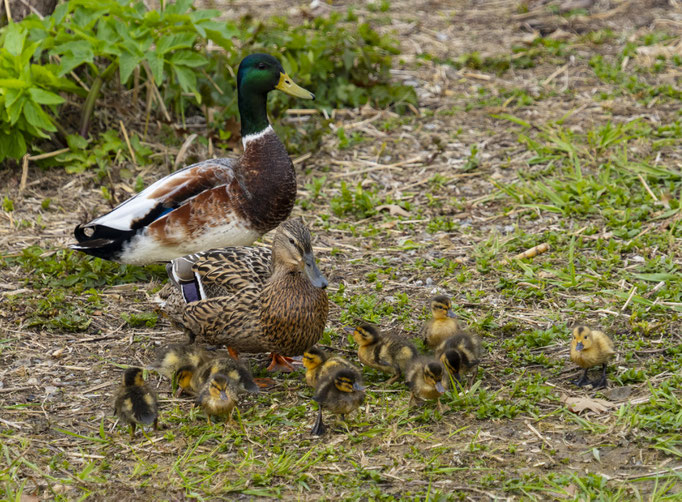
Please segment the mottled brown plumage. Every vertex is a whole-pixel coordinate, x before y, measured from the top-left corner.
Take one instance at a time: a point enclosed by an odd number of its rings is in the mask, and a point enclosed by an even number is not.
[[[177,292],[198,291],[199,300],[187,303],[166,301],[166,306],[182,305],[181,324],[194,336],[201,336],[211,343],[227,345],[236,351],[253,353],[270,352],[287,356],[299,355],[318,341],[325,327],[328,310],[328,301],[325,289],[327,282],[316,267],[309,230],[299,218],[282,223],[275,234],[270,258],[265,251],[252,248],[229,248],[201,253],[174,260],[169,269]],[[179,265],[179,260],[191,261],[191,274],[174,274],[174,269],[182,272],[188,267]],[[169,313],[177,318],[178,314]]]

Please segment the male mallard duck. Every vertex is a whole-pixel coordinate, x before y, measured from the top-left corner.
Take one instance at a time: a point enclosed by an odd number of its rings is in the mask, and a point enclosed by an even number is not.
[[[290,215],[296,196],[296,184],[294,168],[285,148],[268,122],[266,106],[268,92],[276,89],[302,99],[315,99],[313,94],[295,84],[285,72],[277,58],[264,54],[252,54],[242,60],[237,75],[238,103],[244,152],[240,158],[207,160],[184,168],[158,181],[106,214],[86,224],[77,226],[74,233],[78,243],[70,248],[102,258],[130,264],[143,264],[169,260],[183,255],[217,247],[250,245],[260,236],[276,227]]]
[[[412,359],[406,373],[406,381],[411,391],[411,395],[410,404],[420,400],[438,400],[438,407],[441,408],[439,399],[445,390],[442,384],[443,374],[443,369],[441,363],[434,359],[427,356],[419,356]]]
[[[352,332],[353,337],[358,345],[358,357],[363,364],[393,375],[386,383],[390,384],[397,380],[402,373],[404,375],[411,360],[418,355],[416,348],[410,342],[389,336],[380,332],[378,328],[368,323],[363,323],[353,328],[346,328],[347,332]]]
[[[463,376],[474,368],[477,367],[480,361],[482,350],[480,338],[473,333],[465,332],[461,332],[443,341],[437,348],[435,352],[436,357],[456,380],[461,383]],[[446,387],[451,382],[447,373],[443,376]]]
[[[318,416],[312,429],[311,433],[315,435],[320,435],[324,434],[326,430],[322,418],[322,409],[328,409],[332,414],[342,415],[342,420],[348,414],[359,407],[364,401],[365,393],[360,374],[355,368],[345,367],[329,373],[323,378],[319,380],[313,400],[318,401]]]
[[[451,301],[446,295],[439,295],[433,297],[430,301],[430,306],[433,317],[426,322],[422,329],[422,335],[428,347],[433,349],[439,345],[446,339],[458,333],[461,329],[451,308]]]
[[[144,380],[143,375],[143,369],[134,367],[126,370],[124,374],[123,383],[117,391],[114,397],[114,402],[115,414],[124,422],[130,424],[130,434],[132,439],[134,436],[136,425],[147,426],[153,424],[155,431],[158,427],[158,403],[156,394],[148,386]]]
[[[235,407],[237,403],[237,394],[232,387],[229,379],[221,373],[217,373],[210,376],[199,393],[196,399],[196,404],[202,407],[207,416],[208,422],[210,426],[212,416],[227,416],[228,418],[226,425],[233,422],[232,415],[232,411]]]
[[[315,388],[319,380],[325,379],[328,374],[341,368],[347,368],[356,369],[353,365],[344,359],[338,356],[330,356],[323,350],[318,347],[312,347],[303,353],[303,364],[306,369],[305,378],[308,385]]]
[[[573,337],[571,345],[570,356],[571,360],[581,367],[585,369],[584,373],[580,379],[574,383],[580,387],[590,384],[595,388],[606,387],[607,383],[606,372],[608,360],[615,355],[614,345],[611,339],[601,331],[593,330],[584,326],[578,326],[573,331]],[[590,381],[587,376],[589,368],[602,364],[602,377],[598,380]]]
[[[316,343],[323,333],[328,313],[328,301],[325,289],[328,283],[317,267],[312,249],[310,232],[301,219],[292,219],[280,225],[275,235],[271,251],[252,247],[234,247],[194,254],[174,260],[167,266],[173,287],[184,296],[182,315],[168,313],[181,318],[182,323],[192,336],[201,335],[206,337],[210,343],[228,345],[233,356],[240,352],[272,352],[272,363],[268,369],[293,369],[284,356],[299,355]],[[178,302],[166,302],[171,306]]]
[[[190,387],[195,393],[199,393],[211,376],[219,373],[228,378],[231,387],[238,392],[247,393],[257,393],[260,391],[249,370],[244,364],[230,357],[217,358],[207,362],[192,372],[190,383]]]

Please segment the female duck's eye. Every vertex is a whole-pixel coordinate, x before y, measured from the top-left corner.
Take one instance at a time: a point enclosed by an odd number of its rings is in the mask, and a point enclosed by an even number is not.
[[[293,246],[295,243],[294,239],[290,238],[289,237],[289,241]]]

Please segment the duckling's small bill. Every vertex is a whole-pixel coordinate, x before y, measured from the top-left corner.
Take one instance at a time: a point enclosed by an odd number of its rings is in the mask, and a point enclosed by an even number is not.
[[[309,91],[303,88],[298,85],[285,73],[280,73],[280,79],[278,83],[275,88],[283,92],[292,96],[304,99],[315,99],[315,95]]]

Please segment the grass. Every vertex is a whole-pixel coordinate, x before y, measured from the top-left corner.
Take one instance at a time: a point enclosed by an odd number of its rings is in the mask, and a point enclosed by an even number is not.
[[[442,414],[432,402],[412,409],[404,383],[385,384],[386,376],[365,367],[366,405],[321,440],[308,434],[317,410],[299,375],[278,376],[273,391],[241,401],[236,426],[211,423],[185,399],[171,397],[168,382],[149,376],[160,392],[163,430],[130,437],[111,414],[110,397],[124,366],[149,364],[157,346],[183,339],[149,301],[165,279],[164,268],[121,266],[63,250],[67,234],[80,218],[81,207],[103,208],[102,194],[81,191],[82,201],[56,190],[71,179],[30,171],[29,182],[43,175],[50,183],[29,186],[23,196],[8,178],[2,213],[13,241],[24,243],[2,251],[0,258],[0,419],[0,499],[19,500],[32,496],[57,500],[120,498],[309,498],[347,500],[506,498],[517,500],[678,500],[682,446],[680,316],[682,309],[682,163],[682,117],[673,105],[680,94],[665,77],[680,66],[676,60],[657,60],[648,68],[638,58],[637,49],[671,42],[666,32],[594,29],[559,41],[546,37],[523,42],[516,31],[497,31],[510,42],[481,49],[492,25],[462,13],[434,21],[443,36],[467,23],[472,39],[456,56],[438,53],[439,44],[411,47],[402,72],[419,83],[419,115],[373,111],[332,117],[320,128],[296,121],[278,123],[302,154],[309,145],[321,145],[311,159],[297,163],[300,192],[295,213],[304,215],[313,232],[319,266],[329,279],[330,321],[321,342],[353,360],[355,346],[341,328],[363,319],[417,342],[431,294],[451,295],[455,314],[482,338],[485,354],[474,384],[464,392],[446,392]],[[568,335],[577,323],[600,327],[615,340],[619,357],[608,369],[609,388],[598,392],[571,385],[579,370],[568,360]],[[603,413],[573,413],[562,403],[562,396],[607,399],[613,406]],[[360,13],[384,27],[410,10],[379,1]],[[159,163],[146,172],[110,183],[126,183],[130,190],[166,171]],[[515,255],[547,242],[549,250],[532,258],[514,259]],[[567,63],[568,87],[562,73],[543,84]],[[396,165],[419,154],[422,161]],[[585,13],[561,13],[569,21]],[[381,205],[401,208],[393,214]]]

